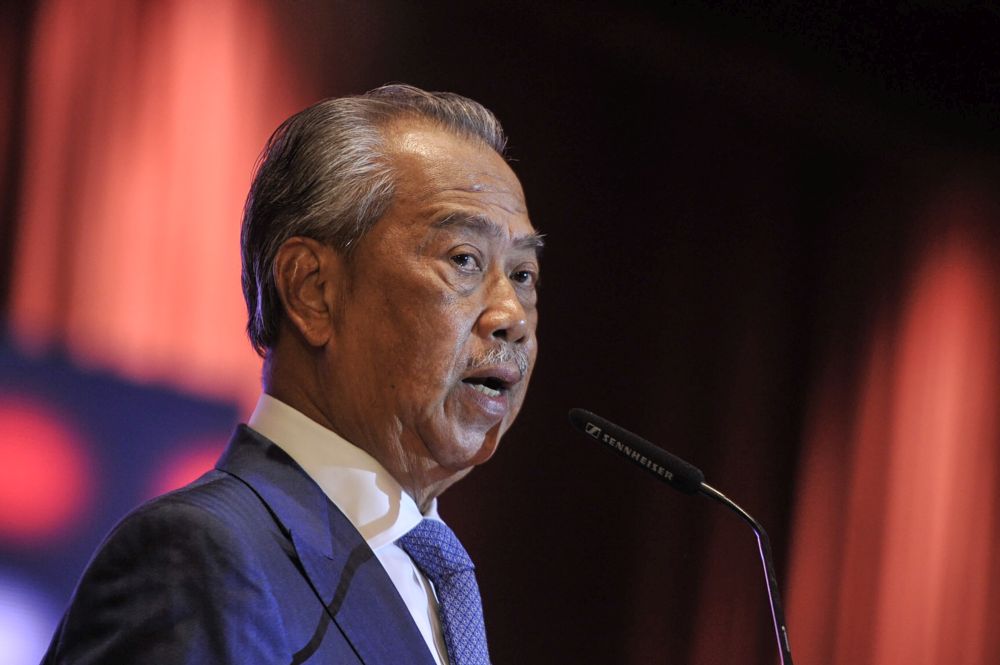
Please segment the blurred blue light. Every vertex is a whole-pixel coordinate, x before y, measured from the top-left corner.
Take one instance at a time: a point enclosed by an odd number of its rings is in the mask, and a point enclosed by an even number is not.
[[[19,577],[15,578],[7,571],[0,571],[0,646],[0,665],[22,665],[40,662],[60,618],[60,613],[56,605],[41,588],[32,585]]]

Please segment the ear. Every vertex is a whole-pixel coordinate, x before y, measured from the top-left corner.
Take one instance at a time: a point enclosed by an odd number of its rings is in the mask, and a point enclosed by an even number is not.
[[[342,259],[334,249],[314,239],[296,236],[285,241],[278,250],[274,264],[274,272],[276,287],[287,318],[291,324],[312,347],[323,347],[330,339],[334,328],[334,315],[339,282],[342,277]]]

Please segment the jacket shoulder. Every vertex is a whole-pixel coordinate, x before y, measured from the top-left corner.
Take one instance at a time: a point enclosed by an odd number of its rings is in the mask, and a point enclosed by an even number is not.
[[[225,472],[212,471],[191,485],[152,500],[132,511],[113,529],[98,550],[81,579],[45,662],[149,662],[172,663],[203,662],[277,662],[287,654],[281,616],[270,580],[261,573],[262,538],[271,549],[282,543],[281,528],[251,489]]]
[[[119,522],[106,539],[109,542],[134,529],[160,528],[169,530],[200,526],[216,537],[223,537],[226,533],[241,536],[271,528],[284,532],[284,528],[256,492],[241,480],[224,471],[212,470],[191,484],[150,500],[134,509]]]

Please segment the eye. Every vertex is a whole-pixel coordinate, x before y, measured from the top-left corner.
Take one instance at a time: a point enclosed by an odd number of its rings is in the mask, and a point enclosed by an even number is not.
[[[538,280],[538,275],[535,270],[527,269],[518,269],[511,273],[510,278],[516,283],[527,286],[537,286]]]
[[[481,266],[478,257],[471,253],[458,253],[450,257],[450,260],[457,266],[464,271],[469,272],[477,272],[481,271]]]

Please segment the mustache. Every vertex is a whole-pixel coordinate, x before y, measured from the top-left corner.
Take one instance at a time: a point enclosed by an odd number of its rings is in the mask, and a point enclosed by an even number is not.
[[[523,377],[527,373],[529,365],[528,351],[520,347],[504,346],[495,346],[482,353],[472,357],[467,362],[467,369],[472,370],[499,364],[515,364]]]

